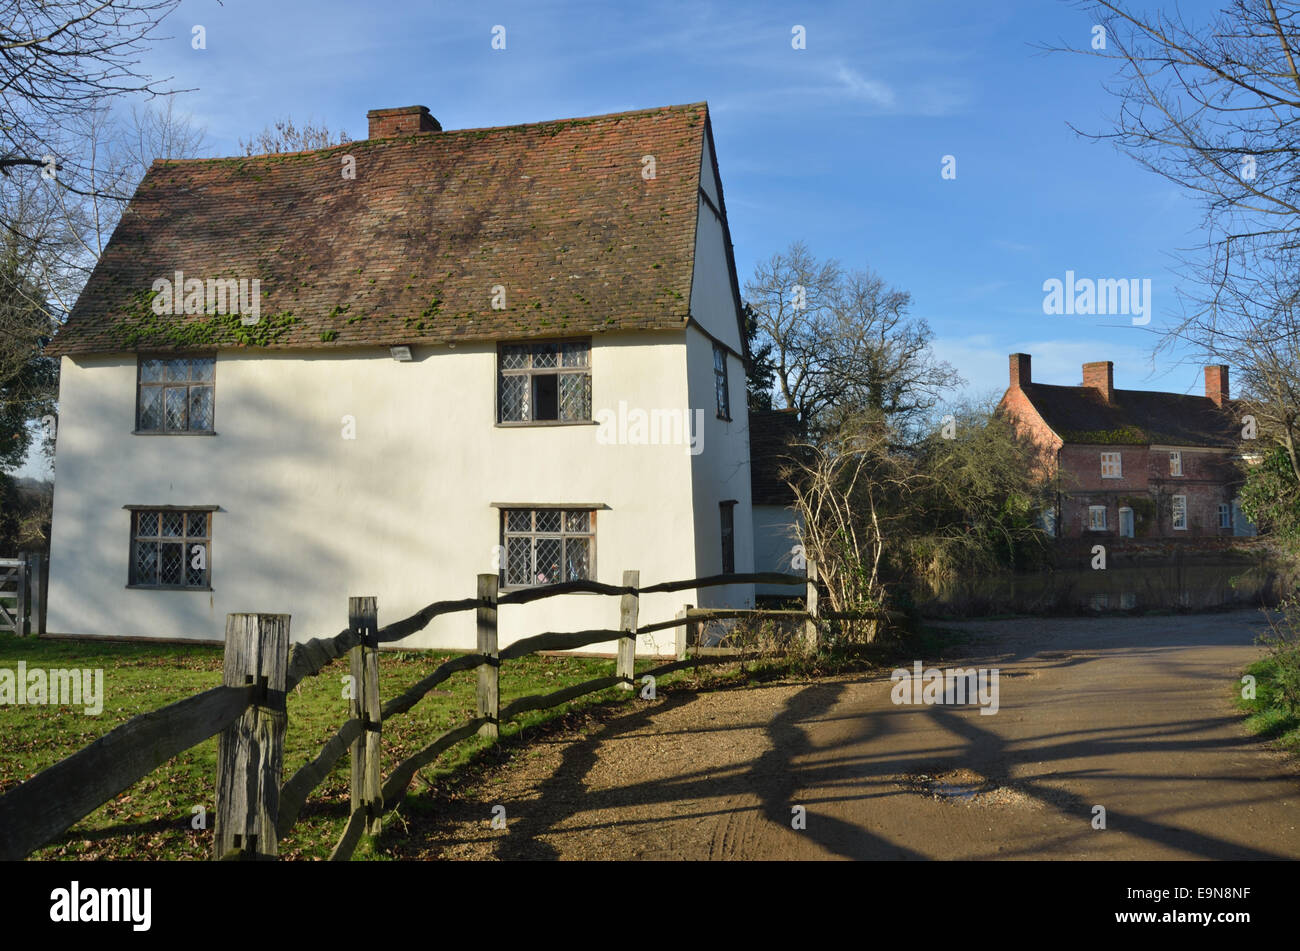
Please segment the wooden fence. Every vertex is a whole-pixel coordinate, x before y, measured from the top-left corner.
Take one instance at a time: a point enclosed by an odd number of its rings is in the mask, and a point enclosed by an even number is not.
[[[0,631],[9,631],[23,637],[31,633],[43,634],[45,630],[45,597],[47,589],[46,555],[39,553],[21,553],[17,558],[0,558]]]
[[[546,709],[613,686],[633,689],[636,636],[695,624],[704,618],[762,614],[755,612],[681,610],[675,619],[638,626],[640,595],[736,584],[780,584],[805,586],[806,611],[776,613],[801,617],[808,646],[817,646],[821,621],[833,616],[817,614],[815,571],[810,563],[809,578],[777,573],[729,574],[639,587],[639,572],[625,571],[622,586],[580,581],[517,590],[499,596],[497,575],[478,575],[476,597],[432,603],[410,617],[380,628],[375,597],[349,598],[349,627],[332,637],[290,645],[288,615],[231,614],[227,621],[222,685],[132,719],[0,797],[0,860],[18,860],[60,835],[91,812],[180,753],[219,733],[213,857],[271,859],[312,793],[346,751],[351,757],[351,815],[330,859],[349,859],[363,834],[378,835],[385,813],[399,804],[416,773],[454,745],[476,735],[498,737],[500,724],[530,710]],[[310,762],[283,781],[282,758],[289,692],[305,678],[316,675],[342,655],[349,654],[354,688],[350,716]],[[427,626],[437,616],[474,610],[478,634],[477,651],[448,660],[403,693],[381,703],[377,653],[380,644],[395,642]],[[443,732],[381,778],[381,731],[385,722],[412,709],[425,695],[456,672],[477,670],[477,717]],[[614,673],[546,694],[523,696],[502,706],[498,687],[501,664],[533,653],[573,649],[613,640],[618,644]],[[620,596],[620,628],[536,634],[499,647],[498,607],[578,592]],[[679,657],[640,674],[655,677],[690,666],[736,660],[735,651],[709,654],[679,637]]]

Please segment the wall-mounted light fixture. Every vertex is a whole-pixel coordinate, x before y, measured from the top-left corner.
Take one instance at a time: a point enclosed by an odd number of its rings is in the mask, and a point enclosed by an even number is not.
[[[390,349],[390,354],[395,361],[403,362],[412,361],[412,356],[410,346],[392,346]]]

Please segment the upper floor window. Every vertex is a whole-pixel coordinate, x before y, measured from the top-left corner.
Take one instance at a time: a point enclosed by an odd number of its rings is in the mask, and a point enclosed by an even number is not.
[[[504,586],[528,586],[594,579],[594,532],[595,512],[588,510],[547,508],[543,509],[507,509],[502,512],[505,554],[503,566]]]
[[[567,422],[591,421],[590,341],[583,340],[539,343],[501,345],[498,357],[498,423]]]
[[[724,348],[715,343],[713,347],[713,352],[717,409],[717,418],[730,421],[727,361],[727,354]]]
[[[1171,515],[1172,513],[1172,528],[1179,530],[1187,530],[1187,503],[1186,496],[1182,495],[1176,495],[1172,497]]]
[[[154,433],[212,433],[214,424],[214,382],[215,356],[192,356],[169,358],[142,357],[139,362],[136,431]]]
[[[1101,455],[1101,478],[1122,478],[1121,459],[1121,454],[1118,452],[1103,452]]]
[[[1180,451],[1171,451],[1169,454],[1169,472],[1170,476],[1183,476],[1181,453]]]
[[[159,510],[132,510],[133,519],[129,587],[189,588],[210,589],[210,534],[211,509],[169,509]]]

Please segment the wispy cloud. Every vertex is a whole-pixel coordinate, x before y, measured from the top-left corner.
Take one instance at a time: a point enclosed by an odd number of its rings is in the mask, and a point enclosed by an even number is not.
[[[892,110],[898,101],[895,92],[888,84],[878,80],[868,79],[855,70],[845,65],[839,65],[835,71],[835,77],[846,96],[874,104],[882,108]]]

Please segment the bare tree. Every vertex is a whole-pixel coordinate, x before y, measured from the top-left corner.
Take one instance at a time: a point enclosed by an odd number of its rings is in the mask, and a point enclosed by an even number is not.
[[[0,153],[0,172],[7,174],[15,167],[45,165],[59,131],[90,109],[102,106],[106,100],[125,94],[157,95],[162,83],[139,74],[139,58],[155,39],[158,25],[178,4],[180,0],[5,0],[0,3]]]
[[[301,126],[296,126],[291,118],[285,117],[276,121],[246,142],[240,139],[239,146],[247,156],[320,149],[351,142],[349,136],[343,132],[333,133],[324,124],[316,125],[310,119]]]
[[[891,434],[873,417],[844,418],[835,430],[814,441],[796,446],[785,475],[795,495],[800,541],[807,558],[815,563],[832,612],[876,612],[886,604],[887,592],[883,570],[888,540],[897,523],[906,517],[906,500],[919,486],[919,476],[904,456],[891,452]],[[842,628],[847,641],[873,640],[878,626],[872,620],[848,620]]]
[[[1139,14],[1117,0],[1097,0],[1081,5],[1094,13],[1104,34],[1076,52],[1111,59],[1118,65],[1118,77],[1110,87],[1121,104],[1112,131],[1091,137],[1110,141],[1147,168],[1191,193],[1204,209],[1204,241],[1183,256],[1182,314],[1160,343],[1168,351],[1189,343],[1200,361],[1229,363],[1240,370],[1241,392],[1260,424],[1260,433],[1284,448],[1294,473],[1300,478],[1300,361],[1300,317],[1295,308],[1300,285],[1300,79],[1300,8],[1280,0],[1236,0],[1194,24],[1182,12]]]
[[[817,262],[802,242],[795,241],[786,250],[757,265],[752,279],[746,283],[745,294],[757,326],[757,341],[771,345],[770,360],[780,401],[784,408],[797,408],[805,420],[811,419],[828,405],[833,395],[819,348],[827,336],[832,318],[832,302],[841,274],[836,261]]]
[[[770,347],[770,361],[780,401],[785,408],[796,408],[813,431],[833,428],[842,420],[868,409],[906,435],[937,402],[945,389],[961,382],[953,367],[935,358],[929,346],[933,335],[926,321],[910,316],[911,294],[890,287],[871,270],[845,271],[834,261],[818,262],[801,242],[794,242],[787,250],[758,265],[745,291],[757,325],[756,343]]]

